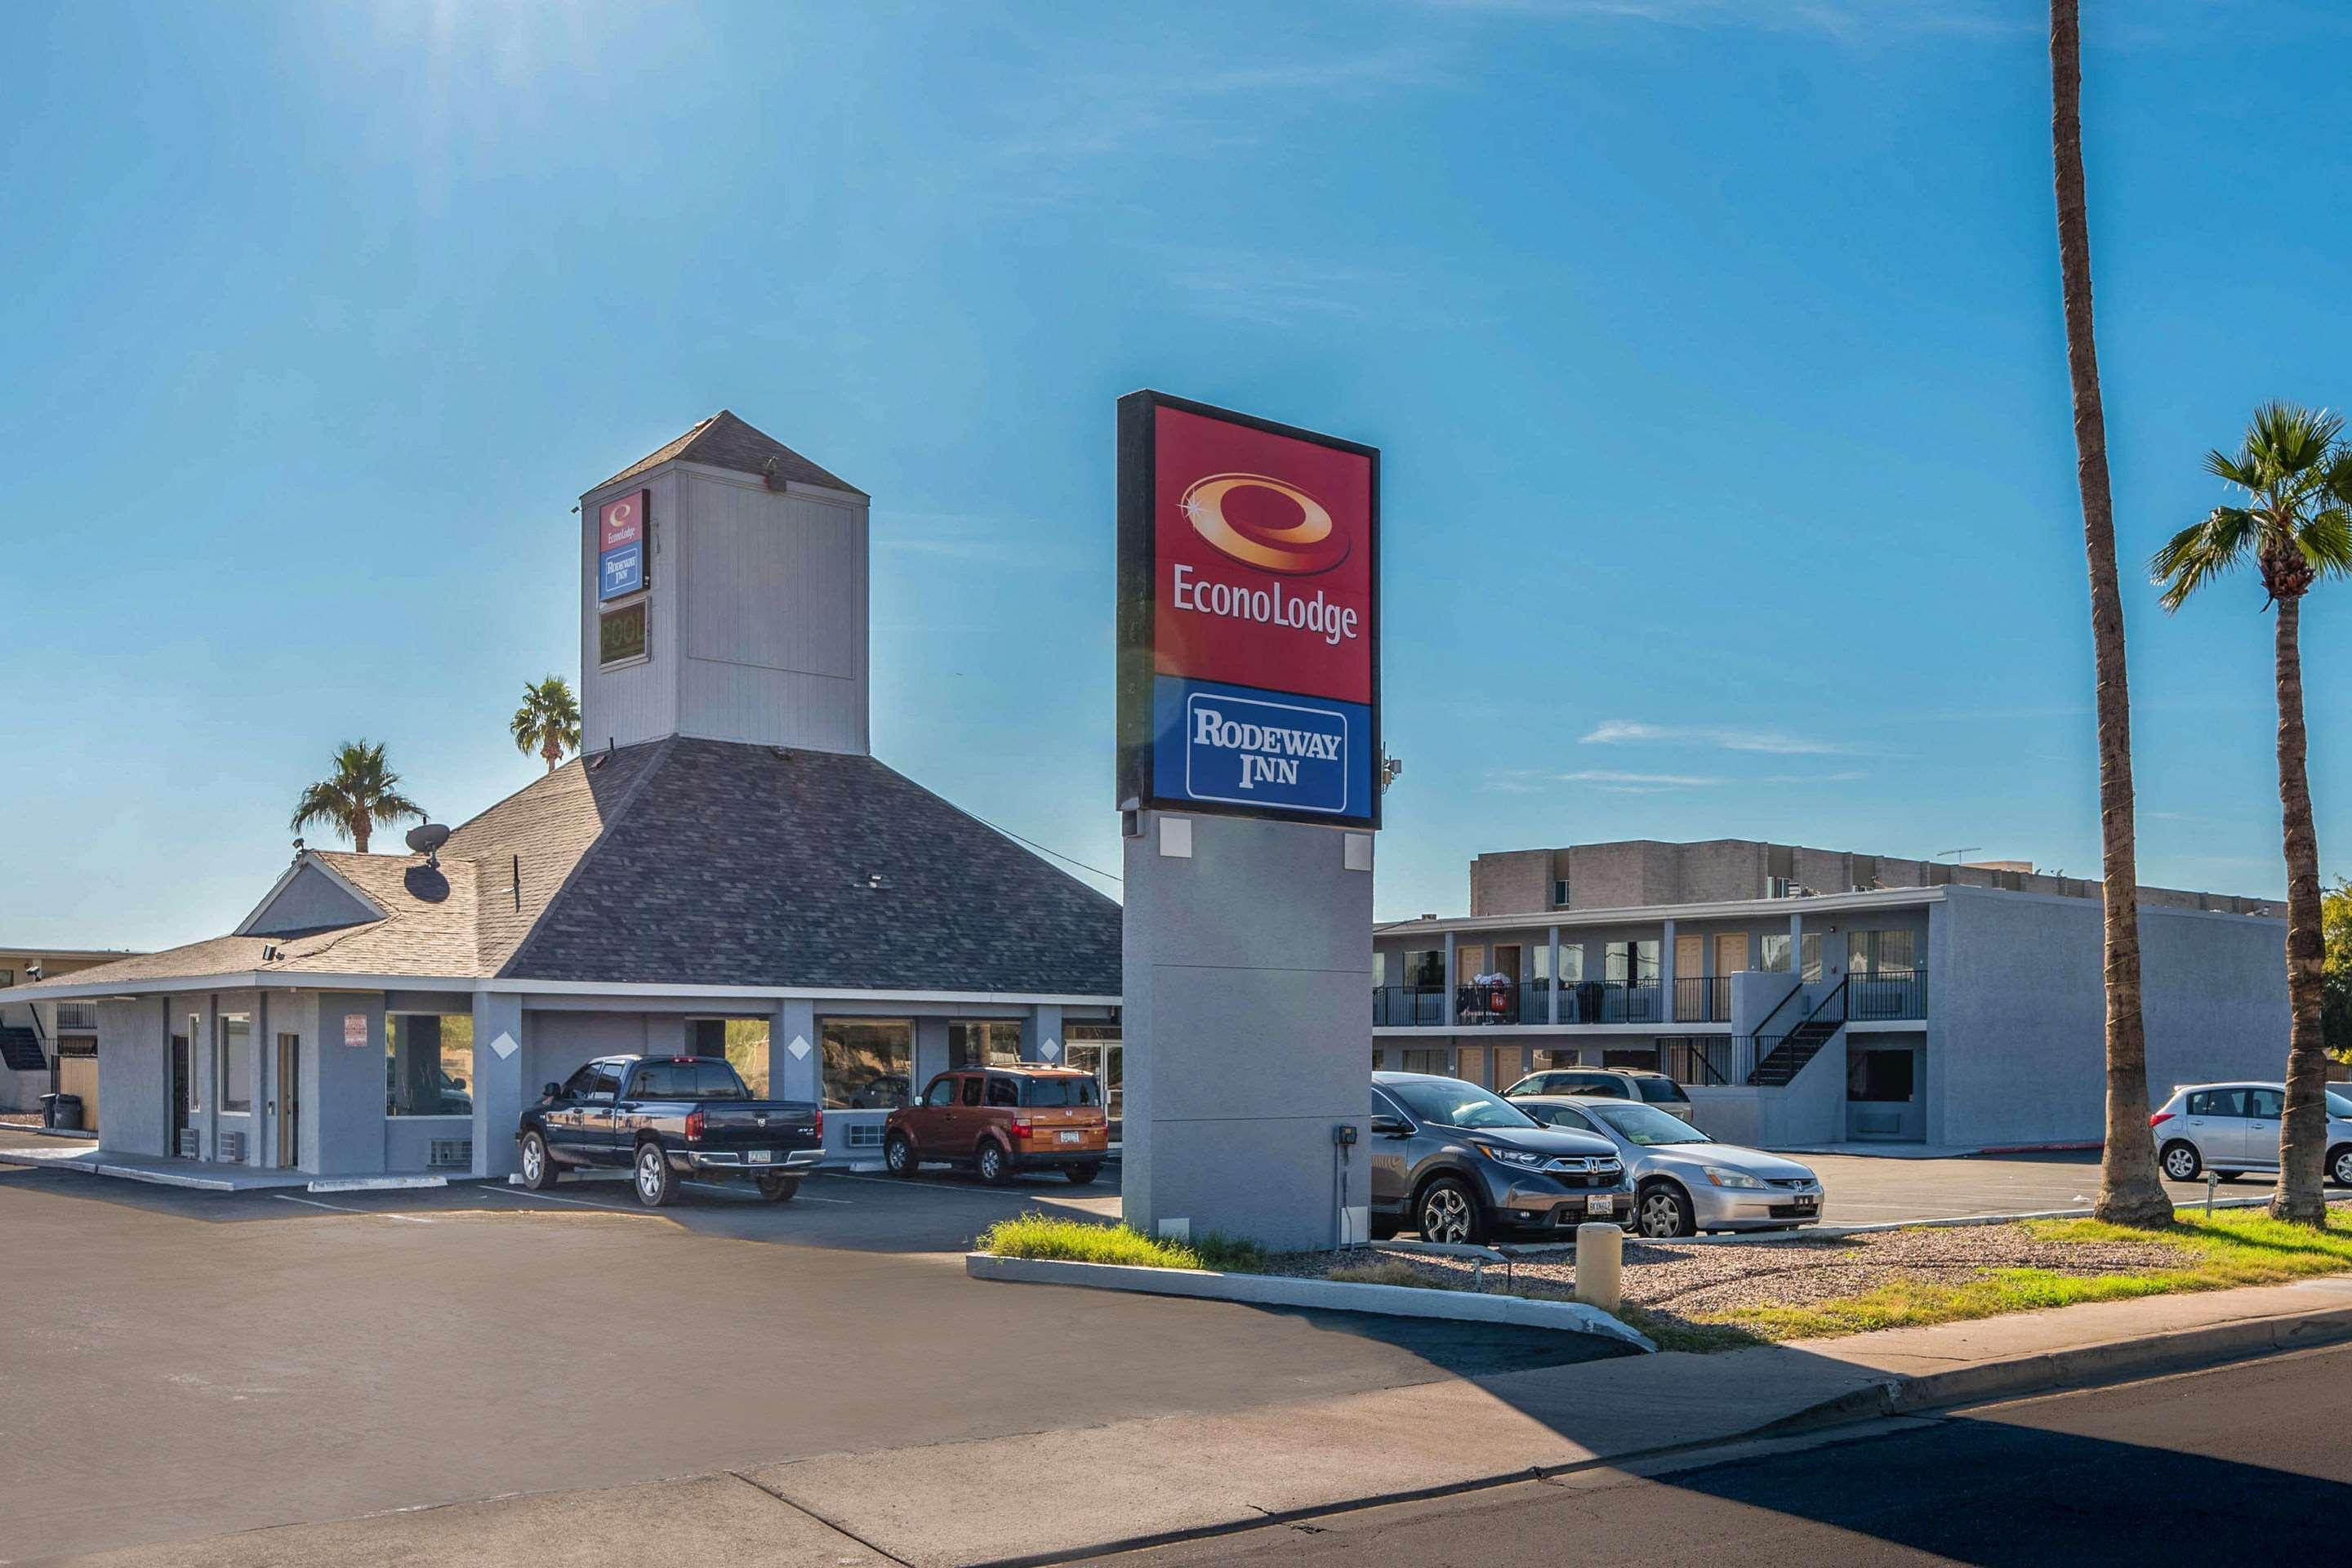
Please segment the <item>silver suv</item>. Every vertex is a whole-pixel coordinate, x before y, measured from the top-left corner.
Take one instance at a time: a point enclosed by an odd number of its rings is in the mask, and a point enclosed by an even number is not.
[[[1577,1068],[1544,1069],[1524,1077],[1502,1091],[1506,1100],[1541,1096],[1581,1096],[1626,1100],[1651,1104],[1696,1126],[1697,1122],[1694,1109],[1681,1084],[1661,1072],[1644,1069]]]

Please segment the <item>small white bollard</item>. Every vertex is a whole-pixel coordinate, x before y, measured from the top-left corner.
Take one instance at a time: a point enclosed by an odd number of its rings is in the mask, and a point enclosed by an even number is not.
[[[1577,1248],[1574,1266],[1574,1295],[1580,1300],[1612,1314],[1620,1308],[1623,1230],[1616,1225],[1603,1222],[1580,1223],[1576,1234]]]

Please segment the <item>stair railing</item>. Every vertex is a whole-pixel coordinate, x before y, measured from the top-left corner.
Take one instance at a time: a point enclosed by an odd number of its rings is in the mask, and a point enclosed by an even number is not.
[[[1755,1073],[1781,1047],[1817,1021],[1825,1021],[1841,1027],[1848,1021],[1847,999],[1851,975],[1842,976],[1839,982],[1812,1011],[1776,1039],[1767,1043],[1759,1031],[1753,1038],[1751,1064],[1747,1080],[1752,1083]],[[1834,1019],[1822,1018],[1833,1004],[1837,1010]],[[1798,994],[1802,989],[1801,984],[1790,995]],[[1780,1010],[1776,1006],[1774,1016]]]

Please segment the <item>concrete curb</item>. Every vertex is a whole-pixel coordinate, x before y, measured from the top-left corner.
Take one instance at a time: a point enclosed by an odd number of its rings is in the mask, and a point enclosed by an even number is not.
[[[966,1273],[973,1279],[1027,1283],[1045,1283],[1236,1302],[1503,1324],[1591,1334],[1613,1339],[1649,1354],[1657,1351],[1654,1342],[1610,1315],[1582,1302],[1536,1300],[1520,1297],[1411,1287],[1350,1283],[1274,1276],[1010,1258],[982,1253],[966,1254]]]
[[[386,1176],[378,1177],[323,1178],[309,1182],[307,1190],[315,1193],[354,1192],[447,1187],[450,1178],[440,1176]]]
[[[2032,1394],[2093,1386],[2352,1340],[2352,1306],[2282,1316],[2222,1323],[1923,1373],[1894,1376],[1738,1436],[1743,1438],[1766,1437],[1833,1425]]]

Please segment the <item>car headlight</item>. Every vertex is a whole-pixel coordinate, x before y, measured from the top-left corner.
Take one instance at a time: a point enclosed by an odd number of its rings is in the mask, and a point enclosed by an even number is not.
[[[1765,1185],[1764,1181],[1746,1173],[1723,1167],[1706,1166],[1703,1168],[1704,1173],[1712,1184],[1719,1187],[1752,1190],[1761,1190]]]
[[[1544,1162],[1545,1156],[1533,1152],[1483,1143],[1474,1143],[1474,1147],[1486,1157],[1511,1166],[1532,1169],[1540,1166]]]

